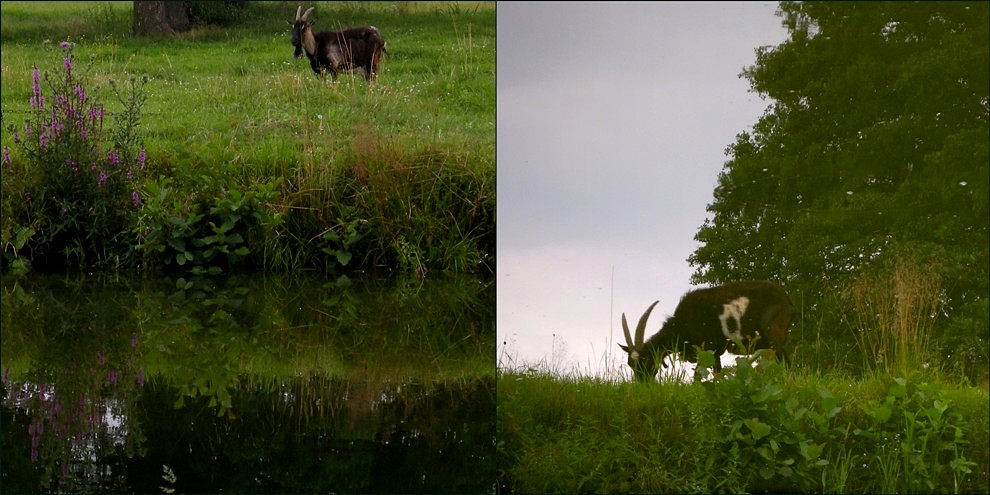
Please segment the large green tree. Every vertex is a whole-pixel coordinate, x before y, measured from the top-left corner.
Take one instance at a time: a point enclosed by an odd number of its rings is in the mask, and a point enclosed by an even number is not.
[[[990,156],[990,18],[990,2],[781,2],[779,12],[790,38],[779,46],[758,48],[756,64],[742,71],[754,91],[772,102],[751,132],[741,133],[726,152],[728,157],[709,207],[710,217],[695,236],[703,245],[688,259],[696,268],[694,282],[719,283],[742,278],[771,278],[783,282],[792,293],[799,293],[805,308],[822,313],[837,312],[829,297],[847,284],[849,276],[880,266],[890,266],[904,255],[938,270],[944,285],[947,318],[942,323],[943,336],[962,332],[986,346],[988,322],[988,247]]]

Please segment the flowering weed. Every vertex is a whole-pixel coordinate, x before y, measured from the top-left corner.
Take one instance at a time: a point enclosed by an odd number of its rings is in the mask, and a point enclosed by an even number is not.
[[[52,72],[33,69],[29,113],[20,130],[13,124],[7,125],[16,149],[2,148],[3,202],[2,245],[6,262],[22,262],[23,249],[30,249],[32,263],[49,267],[91,267],[123,264],[129,255],[129,227],[135,211],[141,204],[137,186],[144,171],[145,155],[138,127],[141,106],[146,99],[145,85],[148,79],[131,77],[123,93],[112,83],[113,90],[123,107],[121,112],[110,115],[115,125],[105,130],[104,123],[108,115],[97,95],[88,91],[85,77],[75,64],[74,43],[62,41],[56,50],[58,63]]]

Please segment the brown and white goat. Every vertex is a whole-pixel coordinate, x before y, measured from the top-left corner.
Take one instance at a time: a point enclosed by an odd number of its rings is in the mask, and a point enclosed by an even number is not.
[[[298,6],[295,21],[289,23],[292,28],[291,42],[295,48],[294,57],[298,58],[305,51],[313,71],[318,74],[330,73],[332,80],[336,80],[338,72],[362,69],[368,82],[377,81],[378,68],[382,53],[386,53],[386,43],[375,26],[366,26],[335,31],[313,32],[311,23],[306,19],[316,7],[311,7],[302,14],[302,6]]]
[[[628,364],[632,369],[635,378],[640,381],[652,381],[668,355],[676,352],[690,362],[697,362],[695,346],[712,351],[716,358],[715,371],[721,371],[720,357],[733,340],[756,349],[771,347],[786,364],[787,357],[785,348],[789,325],[797,311],[782,288],[768,281],[744,281],[689,292],[681,299],[672,317],[668,318],[659,332],[644,342],[644,333],[647,320],[657,301],[652,304],[640,318],[635,333],[635,340],[631,337],[625,314],[622,315],[622,325],[627,345],[618,344],[628,355]]]

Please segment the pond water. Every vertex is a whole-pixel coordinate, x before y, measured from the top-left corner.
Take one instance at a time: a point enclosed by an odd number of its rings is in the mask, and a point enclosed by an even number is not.
[[[224,278],[51,276],[32,273],[19,279],[6,274],[2,280],[1,339],[2,401],[0,464],[3,493],[141,492],[146,493],[487,493],[495,491],[495,292],[491,282],[469,277],[435,279],[232,276]]]

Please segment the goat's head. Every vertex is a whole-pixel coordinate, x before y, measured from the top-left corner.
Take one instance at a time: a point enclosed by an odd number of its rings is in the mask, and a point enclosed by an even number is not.
[[[292,27],[291,43],[295,48],[294,57],[298,58],[302,55],[304,39],[311,36],[311,23],[307,21],[307,17],[316,7],[311,7],[302,14],[302,6],[298,6],[296,14],[295,21],[287,23]]]
[[[647,321],[651,312],[659,301],[654,301],[640,318],[635,331],[635,340],[631,337],[625,314],[622,315],[622,323],[626,345],[619,344],[620,348],[628,354],[627,364],[633,371],[636,380],[645,382],[654,380],[664,356],[662,352],[652,349],[647,349],[644,343],[644,334]]]

